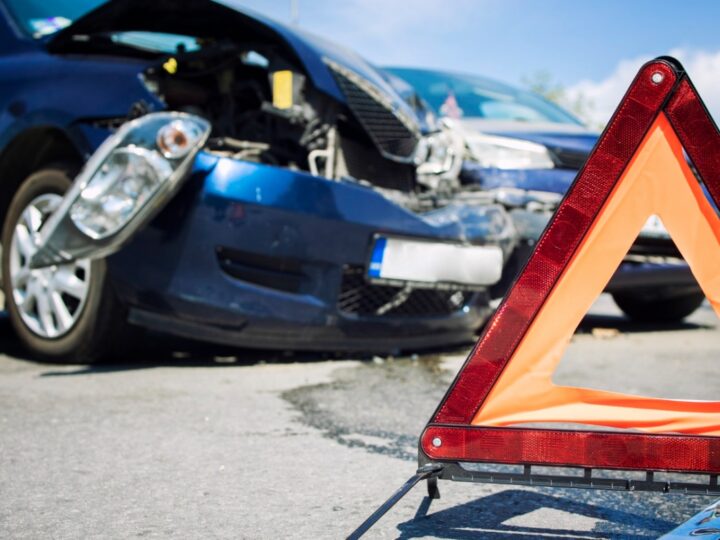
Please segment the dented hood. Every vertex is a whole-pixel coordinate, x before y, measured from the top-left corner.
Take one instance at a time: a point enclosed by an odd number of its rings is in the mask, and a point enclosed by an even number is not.
[[[78,49],[78,35],[99,34],[132,31],[168,33],[219,39],[240,39],[245,43],[263,42],[269,39],[286,45],[304,68],[316,88],[343,103],[348,102],[323,59],[337,63],[365,78],[384,93],[391,102],[394,108],[403,110],[406,114],[413,115],[412,110],[374,67],[354,52],[294,27],[288,26],[246,9],[233,0],[111,0],[85,15],[66,28],[54,34],[46,44],[51,51],[59,52]]]

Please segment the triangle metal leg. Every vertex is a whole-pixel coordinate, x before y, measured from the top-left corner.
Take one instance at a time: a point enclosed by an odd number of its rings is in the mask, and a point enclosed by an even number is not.
[[[428,481],[428,492],[430,499],[434,499],[439,498],[439,491],[437,487],[437,478],[442,472],[443,466],[439,464],[430,464],[419,468],[416,473],[409,479],[371,515],[354,531],[347,538],[347,540],[356,540],[360,538],[378,521],[399,501],[421,481],[427,479]]]

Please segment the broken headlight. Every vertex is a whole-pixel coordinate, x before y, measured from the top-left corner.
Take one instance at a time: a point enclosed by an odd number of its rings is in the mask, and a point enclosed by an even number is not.
[[[117,232],[138,212],[162,184],[164,180],[172,175],[173,169],[169,162],[156,152],[139,147],[132,146],[113,151],[80,194],[70,208],[70,217],[79,230],[94,239],[104,238]]]
[[[83,257],[96,258],[114,252],[165,205],[187,175],[197,153],[206,141],[210,131],[210,123],[199,117],[175,111],[149,114],[125,124],[96,151],[69,190],[58,209],[49,219],[41,231],[40,246],[31,263],[32,266],[45,266]]]
[[[87,177],[70,208],[69,214],[76,227],[85,234],[94,239],[105,238],[116,233],[138,214],[159,190],[172,183],[176,174],[185,168],[188,154],[195,153],[204,142],[209,131],[209,124],[201,118],[177,113],[160,113],[147,116],[125,125],[115,137],[120,137],[120,141],[113,143],[111,150],[103,155],[102,146],[81,176]],[[92,168],[95,157],[103,160]]]

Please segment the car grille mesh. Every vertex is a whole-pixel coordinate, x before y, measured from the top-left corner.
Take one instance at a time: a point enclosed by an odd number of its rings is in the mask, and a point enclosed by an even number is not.
[[[438,316],[449,315],[462,309],[471,299],[473,292],[467,291],[407,288],[400,286],[370,283],[366,281],[364,268],[360,266],[346,266],[343,271],[343,278],[338,303],[339,310],[345,313],[364,316],[407,317]]]
[[[411,126],[392,111],[391,105],[381,102],[380,97],[376,97],[372,94],[380,94],[379,90],[375,89],[367,82],[362,80],[357,76],[333,64],[329,64],[337,82],[346,98],[352,112],[368,133],[373,142],[386,157],[404,160],[412,159],[418,140],[418,135]]]

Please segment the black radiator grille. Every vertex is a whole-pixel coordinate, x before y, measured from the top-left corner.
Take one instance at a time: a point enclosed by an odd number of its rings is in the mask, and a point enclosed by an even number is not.
[[[368,133],[373,142],[386,157],[406,160],[412,157],[418,142],[419,135],[411,125],[411,120],[403,121],[392,109],[390,104],[382,102],[380,97],[372,94],[381,94],[380,90],[376,89],[368,82],[363,80],[358,76],[333,63],[328,62],[337,81],[348,102],[350,109]]]
[[[402,286],[398,286],[370,283],[366,281],[364,268],[359,266],[349,266],[344,268],[341,289],[338,301],[339,310],[346,313],[365,316],[410,317],[435,316],[450,315],[462,309],[470,300],[474,293],[469,291],[422,289],[406,289]]]

